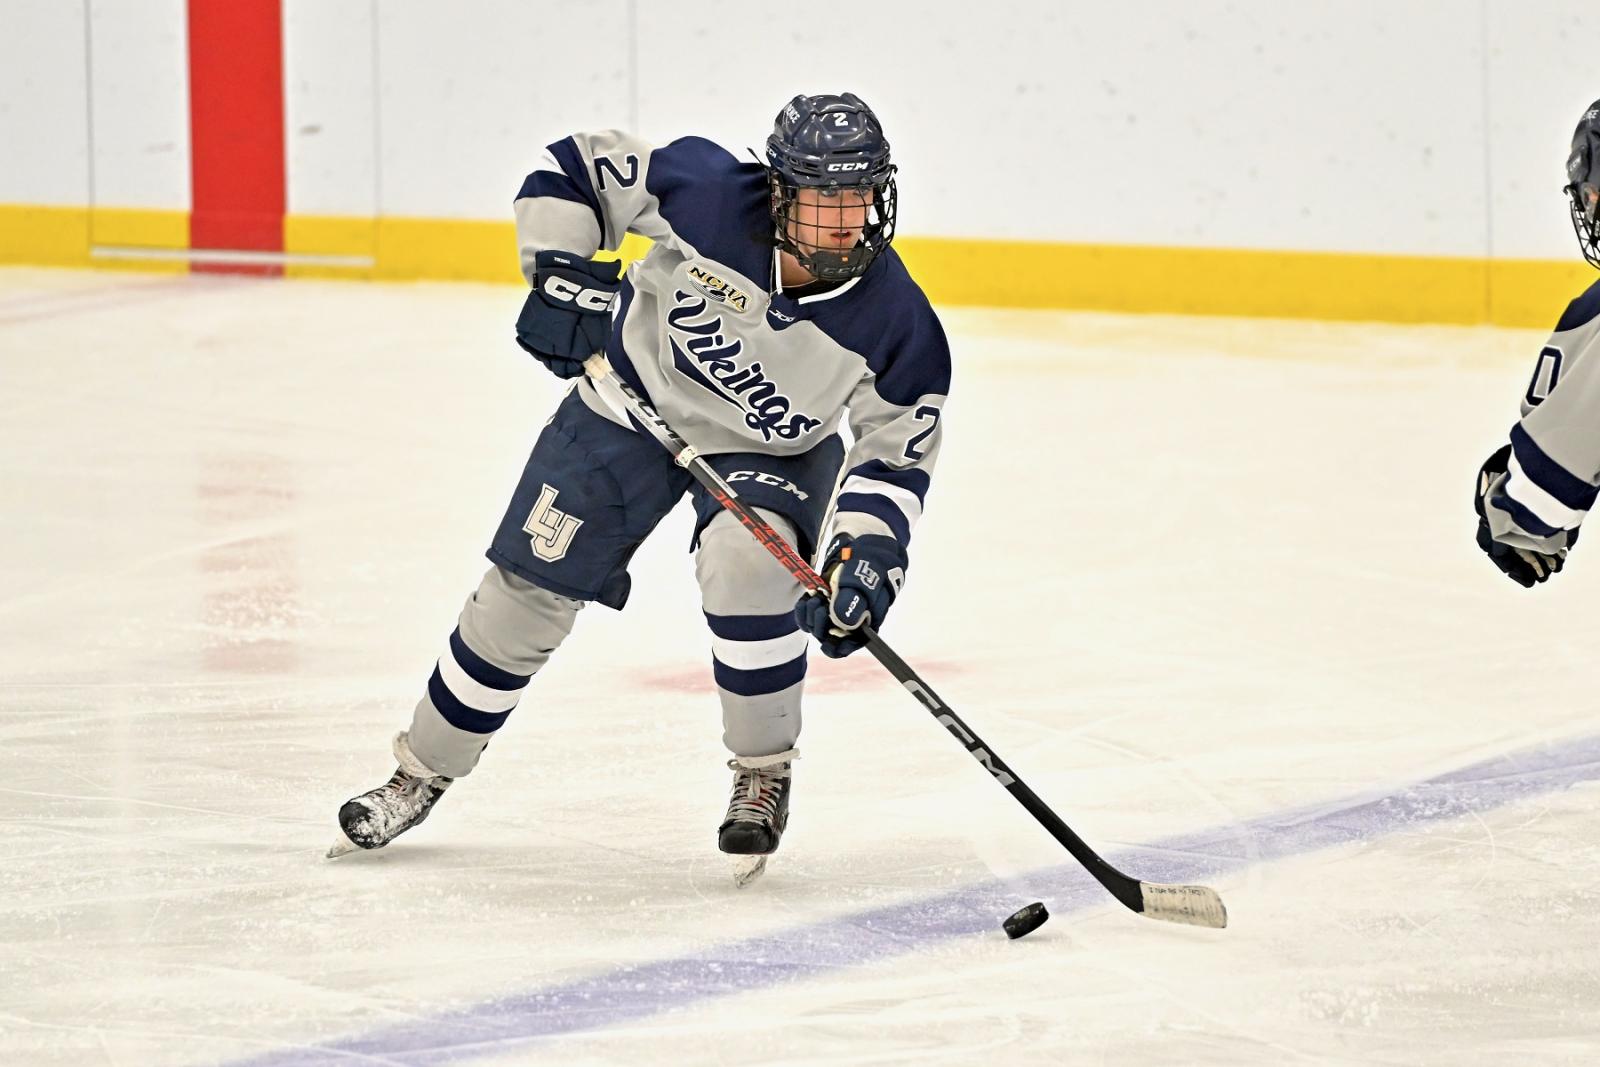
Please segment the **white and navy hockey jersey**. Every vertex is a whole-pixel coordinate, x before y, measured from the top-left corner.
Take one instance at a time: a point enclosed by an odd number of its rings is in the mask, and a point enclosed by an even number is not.
[[[1551,554],[1567,546],[1596,499],[1600,484],[1600,282],[1596,282],[1567,308],[1541,353],[1521,405],[1521,419],[1511,429],[1512,450],[1507,473],[1498,477],[1488,490],[1486,515],[1492,537],[1501,543]]]
[[[890,534],[906,547],[922,511],[940,446],[942,413],[949,390],[950,360],[945,334],[932,308],[891,246],[861,276],[824,293],[796,298],[784,293],[779,279],[765,168],[701,138],[684,138],[658,148],[615,130],[572,135],[549,146],[514,201],[522,268],[531,286],[536,252],[557,249],[585,256],[618,248],[628,232],[652,239],[654,247],[625,274],[607,355],[615,370],[703,453],[754,452],[796,456],[836,433],[846,408],[853,438],[835,500],[834,530],[847,534]],[[592,409],[627,427],[625,415],[609,409],[586,378],[577,386]]]

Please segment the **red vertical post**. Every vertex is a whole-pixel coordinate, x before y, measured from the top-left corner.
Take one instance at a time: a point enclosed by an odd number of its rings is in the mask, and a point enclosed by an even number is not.
[[[192,248],[282,252],[286,199],[281,0],[188,0],[188,14],[192,182],[191,243]]]

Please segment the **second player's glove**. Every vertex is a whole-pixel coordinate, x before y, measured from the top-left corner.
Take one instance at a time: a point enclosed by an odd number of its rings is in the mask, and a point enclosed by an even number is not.
[[[620,262],[596,262],[565,251],[539,251],[535,258],[535,283],[523,306],[516,325],[516,341],[560,378],[573,378],[584,374],[583,361],[605,348],[612,328],[611,310],[620,287]]]
[[[1522,586],[1530,588],[1562,570],[1567,548],[1548,553],[1513,546],[1493,539],[1487,515],[1487,497],[1496,480],[1508,470],[1511,446],[1507,444],[1490,456],[1481,467],[1476,484],[1474,506],[1479,519],[1476,538],[1478,545],[1498,568]],[[1576,540],[1576,530],[1567,534],[1568,545]]]
[[[834,537],[819,573],[830,585],[833,595],[825,600],[820,594],[808,594],[797,603],[794,613],[802,629],[817,638],[823,653],[831,658],[842,658],[865,646],[865,640],[858,631],[863,624],[880,627],[904,580],[907,555],[896,539],[880,535],[866,535],[854,538],[842,534]]]

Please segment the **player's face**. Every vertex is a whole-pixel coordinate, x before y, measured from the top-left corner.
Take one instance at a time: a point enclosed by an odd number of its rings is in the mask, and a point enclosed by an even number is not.
[[[870,188],[828,189],[801,187],[796,192],[796,197],[790,212],[789,238],[804,250],[839,251],[852,248],[861,240],[873,201],[873,192]]]

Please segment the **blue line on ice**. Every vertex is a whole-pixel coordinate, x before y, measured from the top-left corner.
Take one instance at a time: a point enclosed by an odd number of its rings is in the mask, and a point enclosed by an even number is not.
[[[524,1043],[555,1035],[606,1028],[711,999],[907,954],[944,939],[980,934],[998,936],[998,920],[1018,905],[1016,885],[1023,884],[1049,902],[1054,915],[1117,905],[1075,862],[1004,881],[990,880],[922,899],[712,946],[694,954],[605,971],[584,979],[489,1001],[475,1007],[375,1029],[365,1035],[309,1046],[286,1048],[235,1062],[230,1067],[310,1067],[314,1065],[433,1065],[507,1053]],[[1202,883],[1243,867],[1482,812],[1600,778],[1600,735],[1536,746],[1480,762],[1382,795],[1367,795],[1208,829],[1110,855],[1113,865],[1147,881]]]

